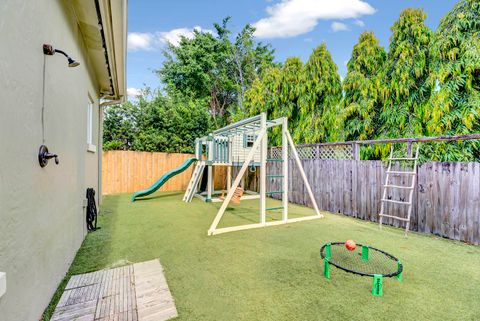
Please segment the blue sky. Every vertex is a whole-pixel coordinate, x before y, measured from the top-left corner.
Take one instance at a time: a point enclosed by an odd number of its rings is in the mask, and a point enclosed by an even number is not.
[[[130,0],[128,10],[128,33],[127,86],[129,93],[133,94],[146,85],[154,89],[161,85],[153,70],[160,68],[163,60],[162,49],[167,42],[175,43],[180,35],[190,36],[194,27],[203,30],[213,30],[213,22],[221,22],[224,17],[231,16],[230,29],[235,33],[239,31],[249,22],[257,27],[256,37],[258,41],[269,43],[275,48],[276,61],[282,61],[291,56],[297,56],[306,61],[314,47],[325,41],[337,65],[341,76],[346,74],[346,63],[361,32],[368,30],[374,31],[383,46],[388,50],[389,40],[391,34],[390,29],[402,10],[408,7],[423,8],[427,14],[426,24],[435,31],[442,16],[452,9],[456,0],[318,0],[204,0],[181,0],[169,1],[147,0]]]

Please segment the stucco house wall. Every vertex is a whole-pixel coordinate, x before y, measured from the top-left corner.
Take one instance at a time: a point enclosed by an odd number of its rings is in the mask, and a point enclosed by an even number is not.
[[[0,321],[21,321],[38,320],[70,265],[87,232],[85,221],[85,193],[87,187],[93,187],[100,196],[99,173],[101,162],[101,97],[106,95],[101,92],[99,70],[95,68],[85,42],[86,36],[78,19],[80,5],[78,1],[56,0],[1,0],[0,6],[0,147],[3,155],[0,167],[0,272],[6,272],[7,291],[0,299]],[[58,154],[60,162],[57,166],[52,159],[44,169],[39,166],[37,155],[40,144],[46,144],[51,152]],[[64,50],[81,65],[70,69],[65,57],[58,54],[47,56],[43,54],[42,47],[44,43],[52,44],[56,48]],[[90,98],[93,103],[93,133],[92,142],[96,149],[87,150],[87,107]],[[117,1],[125,6],[125,1]],[[42,106],[44,110],[42,124]]]

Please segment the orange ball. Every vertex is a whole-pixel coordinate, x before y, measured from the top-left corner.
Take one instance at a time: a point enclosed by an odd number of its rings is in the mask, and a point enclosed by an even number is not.
[[[356,246],[356,243],[352,240],[348,240],[345,242],[345,246],[347,250],[351,251],[355,250]]]

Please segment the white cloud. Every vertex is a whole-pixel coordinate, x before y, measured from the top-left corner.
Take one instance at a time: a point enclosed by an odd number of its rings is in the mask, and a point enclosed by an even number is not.
[[[193,30],[196,29],[201,32],[201,27],[196,27],[192,29],[186,28],[179,28],[164,32],[157,32],[156,34],[160,42],[165,43],[169,43],[173,45],[174,46],[178,46],[182,36],[190,39],[194,36]]]
[[[255,35],[259,38],[283,38],[296,36],[311,31],[317,25],[319,20],[346,19],[356,19],[364,15],[374,14],[376,10],[371,5],[364,1],[360,0],[284,0],[271,6],[267,7],[266,11],[269,16],[258,21],[253,24],[256,29]]]
[[[174,46],[178,46],[182,36],[191,39],[194,35],[194,30],[197,30],[199,32],[203,32],[214,33],[208,29],[203,29],[198,26],[193,27],[195,28],[179,28],[173,29],[169,31],[160,31],[149,33],[132,32],[128,34],[128,50],[133,51],[145,50],[145,51],[157,49],[162,46],[169,43]]]
[[[339,22],[333,22],[331,25],[331,27],[332,31],[336,32],[341,31],[348,31],[349,29],[347,25],[343,23]]]
[[[136,51],[141,50],[152,50],[153,48],[153,44],[154,38],[152,34],[148,33],[130,32],[129,34],[128,32],[127,42],[127,46],[128,50]]]
[[[358,19],[354,21],[354,24],[360,27],[364,27],[365,25],[365,23],[361,20]]]
[[[127,95],[130,97],[136,97],[142,95],[142,90],[137,88],[132,87],[128,87],[130,88],[127,88]]]

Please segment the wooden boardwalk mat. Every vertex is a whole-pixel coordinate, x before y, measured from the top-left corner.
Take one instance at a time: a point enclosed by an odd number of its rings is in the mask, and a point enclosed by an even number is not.
[[[73,276],[69,280],[50,321],[65,321],[69,320],[88,321],[159,321],[166,320],[178,316],[176,308],[163,273],[163,269],[158,259],[145,262]]]

